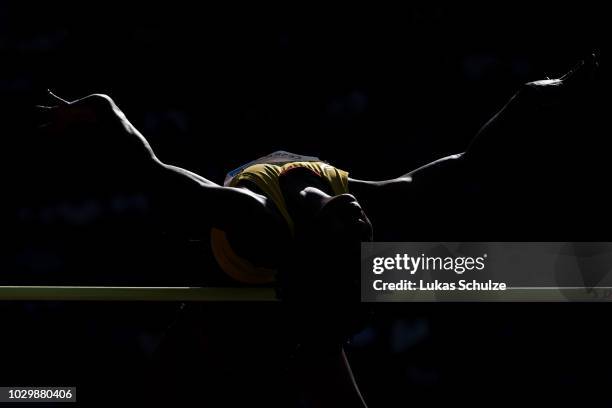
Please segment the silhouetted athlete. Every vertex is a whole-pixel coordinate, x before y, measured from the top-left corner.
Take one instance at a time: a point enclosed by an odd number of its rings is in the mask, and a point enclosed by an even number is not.
[[[210,240],[213,253],[221,269],[235,280],[249,284],[278,284],[281,296],[297,306],[305,335],[325,357],[313,358],[316,353],[309,353],[298,363],[300,379],[308,390],[310,400],[331,406],[365,406],[339,343],[346,332],[344,317],[350,308],[346,304],[358,303],[359,243],[373,239],[372,220],[389,220],[387,228],[396,220],[400,226],[409,219],[417,232],[422,223],[417,212],[402,211],[401,207],[410,202],[433,202],[432,197],[442,197],[439,191],[451,191],[461,195],[475,192],[482,197],[495,194],[507,169],[508,157],[520,152],[511,145],[522,143],[521,136],[513,133],[518,123],[537,116],[539,112],[574,96],[592,73],[597,64],[595,57],[584,61],[562,78],[528,83],[483,127],[466,152],[442,158],[397,178],[381,181],[356,180],[346,172],[316,158],[299,156],[281,152],[240,168],[228,176],[225,185],[220,185],[190,171],[159,161],[145,138],[107,95],[95,94],[70,102],[51,94],[56,102],[55,106],[41,107],[50,118],[44,129],[71,144],[75,143],[95,150],[97,155],[74,157],[81,165],[76,171],[91,172],[90,185],[130,183],[147,193],[154,223],[164,230],[187,237]],[[320,309],[302,306],[308,302],[322,305]],[[513,156],[519,164],[523,156]],[[323,319],[325,324],[316,326]]]

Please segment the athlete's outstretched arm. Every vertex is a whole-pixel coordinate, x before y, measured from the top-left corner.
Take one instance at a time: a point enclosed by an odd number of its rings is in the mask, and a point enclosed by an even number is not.
[[[482,183],[496,182],[503,171],[510,172],[521,166],[525,166],[528,157],[532,158],[529,164],[540,163],[543,159],[533,147],[539,142],[529,130],[539,119],[546,120],[545,113],[552,111],[565,104],[573,98],[588,84],[598,66],[597,57],[593,54],[560,78],[530,82],[523,85],[497,113],[481,128],[464,153],[449,156],[439,159],[397,178],[383,181],[373,181],[349,179],[349,188],[365,206],[376,201],[389,202],[408,197],[420,197],[438,194],[438,190],[450,187],[456,192],[467,185],[469,189],[485,189],[490,187]],[[542,139],[544,135],[535,135]]]
[[[223,187],[190,171],[164,163],[158,159],[144,136],[134,127],[112,99],[105,95],[95,94],[72,102],[68,102],[54,96],[56,105],[42,108],[49,120],[43,126],[44,131],[62,145],[57,154],[62,154],[55,160],[64,164],[79,160],[72,172],[91,175],[87,180],[95,188],[98,183],[117,187],[127,179],[132,180],[132,185],[147,196],[155,220],[160,222],[160,226],[174,232],[187,234],[194,238],[207,237],[212,226],[228,231],[239,231],[244,234],[258,230],[268,231],[275,226],[276,217],[271,214],[266,198],[244,189]]]
[[[364,207],[368,215],[372,214],[376,218],[376,212],[384,213],[395,210],[394,205],[403,205],[410,196],[415,200],[421,195],[421,200],[434,191],[442,189],[446,186],[456,183],[456,179],[461,176],[464,161],[461,154],[455,154],[439,159],[394,179],[377,181],[349,178],[349,190]]]

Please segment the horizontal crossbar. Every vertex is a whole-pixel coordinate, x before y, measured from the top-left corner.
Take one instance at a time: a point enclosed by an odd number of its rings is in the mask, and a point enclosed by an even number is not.
[[[268,302],[277,300],[274,289],[270,288],[243,288],[221,287],[136,287],[104,286],[0,286],[0,301],[91,301],[167,301],[224,302],[249,301],[261,301]]]

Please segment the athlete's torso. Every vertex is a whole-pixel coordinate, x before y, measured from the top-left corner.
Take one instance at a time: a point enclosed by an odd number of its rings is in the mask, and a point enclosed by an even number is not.
[[[246,168],[229,182],[230,187],[244,188],[262,196],[268,209],[274,216],[276,223],[260,233],[227,233],[213,229],[211,236],[213,252],[218,263],[224,271],[237,280],[249,283],[268,283],[273,281],[275,272],[282,261],[282,255],[287,253],[293,237],[296,219],[299,214],[299,190],[308,185],[322,190],[328,195],[336,195],[348,192],[348,173],[323,162],[292,162],[281,164],[256,164]]]

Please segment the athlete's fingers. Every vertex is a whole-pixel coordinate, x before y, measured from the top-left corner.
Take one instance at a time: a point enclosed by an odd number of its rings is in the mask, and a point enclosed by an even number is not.
[[[571,69],[566,74],[562,75],[559,79],[562,81],[567,81],[574,77],[579,70],[585,65],[585,61],[581,60]]]
[[[575,84],[580,85],[580,83],[585,82],[592,78],[599,66],[598,56],[596,52],[592,52],[588,57],[581,61],[573,68],[559,79],[568,85],[573,85]]]
[[[50,97],[56,102],[59,102],[60,105],[68,105],[72,102],[70,102],[60,97],[55,94],[49,89],[47,89],[47,92]]]

